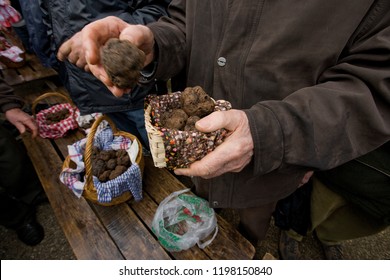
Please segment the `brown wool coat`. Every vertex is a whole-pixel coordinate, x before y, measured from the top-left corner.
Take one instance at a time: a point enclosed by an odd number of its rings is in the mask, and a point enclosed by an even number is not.
[[[307,170],[325,170],[339,165],[375,149],[390,139],[390,1],[358,0],[314,0],[310,1],[222,0],[173,0],[170,11],[171,18],[163,18],[160,22],[149,25],[154,34],[159,51],[157,78],[166,79],[178,73],[181,68],[186,67],[188,86],[200,85],[215,99],[225,99],[230,101],[235,109],[244,109],[248,117],[254,142],[254,154],[252,162],[242,172],[227,174],[211,180],[196,179],[198,186],[209,187],[209,200],[213,207],[253,207],[282,198],[294,190]]]

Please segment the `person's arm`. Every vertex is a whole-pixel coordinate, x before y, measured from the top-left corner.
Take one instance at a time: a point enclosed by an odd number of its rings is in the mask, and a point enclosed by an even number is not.
[[[2,79],[0,77],[0,113],[4,113],[8,110],[15,108],[21,108],[24,106],[24,102],[22,98],[18,96],[14,95],[14,89],[10,86]]]
[[[169,14],[169,17],[162,17],[158,22],[152,23],[147,25],[152,32],[159,54],[155,78],[162,80],[167,80],[177,75],[185,66],[187,52],[186,51],[186,0],[173,0],[168,10]]]
[[[332,168],[372,151],[390,140],[390,15],[387,9],[376,21],[372,19],[370,28],[364,28],[362,33],[352,38],[342,54],[337,64],[323,72],[316,85],[298,90],[285,99],[259,102],[249,109],[245,110],[246,118],[234,112],[220,112],[225,116],[221,117],[210,115],[208,120],[213,130],[225,128],[241,119],[244,125],[237,125],[232,135],[236,134],[236,149],[229,138],[214,151],[201,160],[191,165],[189,169],[179,169],[174,172],[179,175],[213,177],[223,173],[239,171],[248,160],[249,151],[245,148],[253,143],[253,175],[262,175],[277,169],[281,171],[292,166],[299,166],[314,170],[324,170]],[[245,131],[250,131],[252,142],[245,144]],[[207,125],[206,118],[203,123]]]
[[[372,19],[372,25],[350,41],[341,55],[337,64],[323,72],[319,78],[317,85],[298,90],[282,101],[262,101],[246,111],[255,145],[254,154],[254,169],[257,174],[263,174],[288,165],[307,166],[322,170],[330,169],[367,153],[375,149],[390,140],[390,16],[388,8],[383,13],[380,18]]]
[[[127,22],[133,24],[141,24],[145,25],[149,23],[157,21],[161,16],[168,16],[167,9],[171,1],[169,0],[145,0],[143,1],[128,1],[128,5],[129,7],[127,11],[122,13],[116,16]]]
[[[0,78],[0,112],[4,113],[6,119],[18,129],[21,134],[25,133],[27,129],[32,133],[32,137],[36,137],[38,134],[38,128],[32,116],[24,112],[22,109],[24,102],[21,97],[14,95],[14,89],[7,84]]]

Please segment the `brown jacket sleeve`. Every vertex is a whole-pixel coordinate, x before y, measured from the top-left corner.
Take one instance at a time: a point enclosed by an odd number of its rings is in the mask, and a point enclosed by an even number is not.
[[[390,15],[388,7],[379,7],[374,15],[366,18],[358,33],[353,35],[340,56],[337,63],[323,72],[319,77],[316,85],[300,89],[296,91],[282,101],[266,101],[256,104],[248,113],[252,125],[251,130],[273,132],[278,135],[265,135],[257,134],[260,150],[256,153],[261,155],[255,163],[256,170],[265,173],[283,165],[307,166],[315,169],[326,170],[335,167],[372,151],[390,140],[390,89],[389,85],[390,71]],[[268,116],[262,122],[264,126],[259,127],[256,111],[263,116]],[[278,138],[282,137],[283,147],[274,144]],[[271,131],[265,126],[274,127]]]
[[[22,108],[24,104],[24,102],[21,97],[15,95],[14,93],[14,89],[10,86],[2,79],[0,77],[0,113],[4,113],[9,110],[15,108]]]

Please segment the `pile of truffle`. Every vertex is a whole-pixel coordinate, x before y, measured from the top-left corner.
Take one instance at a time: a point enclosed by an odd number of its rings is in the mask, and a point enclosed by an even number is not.
[[[116,150],[101,150],[97,147],[93,147],[92,150],[91,162],[92,170],[92,174],[98,178],[100,182],[106,182],[114,179],[121,175],[131,166],[131,162],[128,154],[126,150],[122,149]]]
[[[187,87],[182,93],[180,97],[181,108],[175,108],[170,111],[164,112],[161,116],[161,123],[163,127],[173,129],[188,131],[196,130],[195,127],[195,123],[201,118],[208,115],[214,111],[215,104],[211,97],[199,86],[194,87]]]
[[[46,116],[46,123],[49,125],[57,123],[69,117],[70,113],[68,109],[64,108],[60,110],[55,112],[49,113]]]

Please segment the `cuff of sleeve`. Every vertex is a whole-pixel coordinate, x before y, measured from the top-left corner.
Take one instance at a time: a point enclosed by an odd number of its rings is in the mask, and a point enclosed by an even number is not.
[[[0,110],[3,114],[4,113],[9,110],[17,108],[22,108],[22,105],[18,103],[10,103],[2,105],[0,109],[2,110]]]
[[[273,112],[268,108],[259,104],[257,104],[249,109],[244,111],[247,115],[253,140],[254,144],[254,154],[253,158],[254,166],[254,175],[257,176],[271,172],[281,166],[284,153],[284,143],[282,130],[278,120]]]
[[[148,84],[156,79],[154,78],[156,74],[158,63],[158,59],[159,55],[157,44],[155,44],[154,56],[154,60],[148,65],[143,69],[140,72],[140,74],[139,83],[143,85]]]

